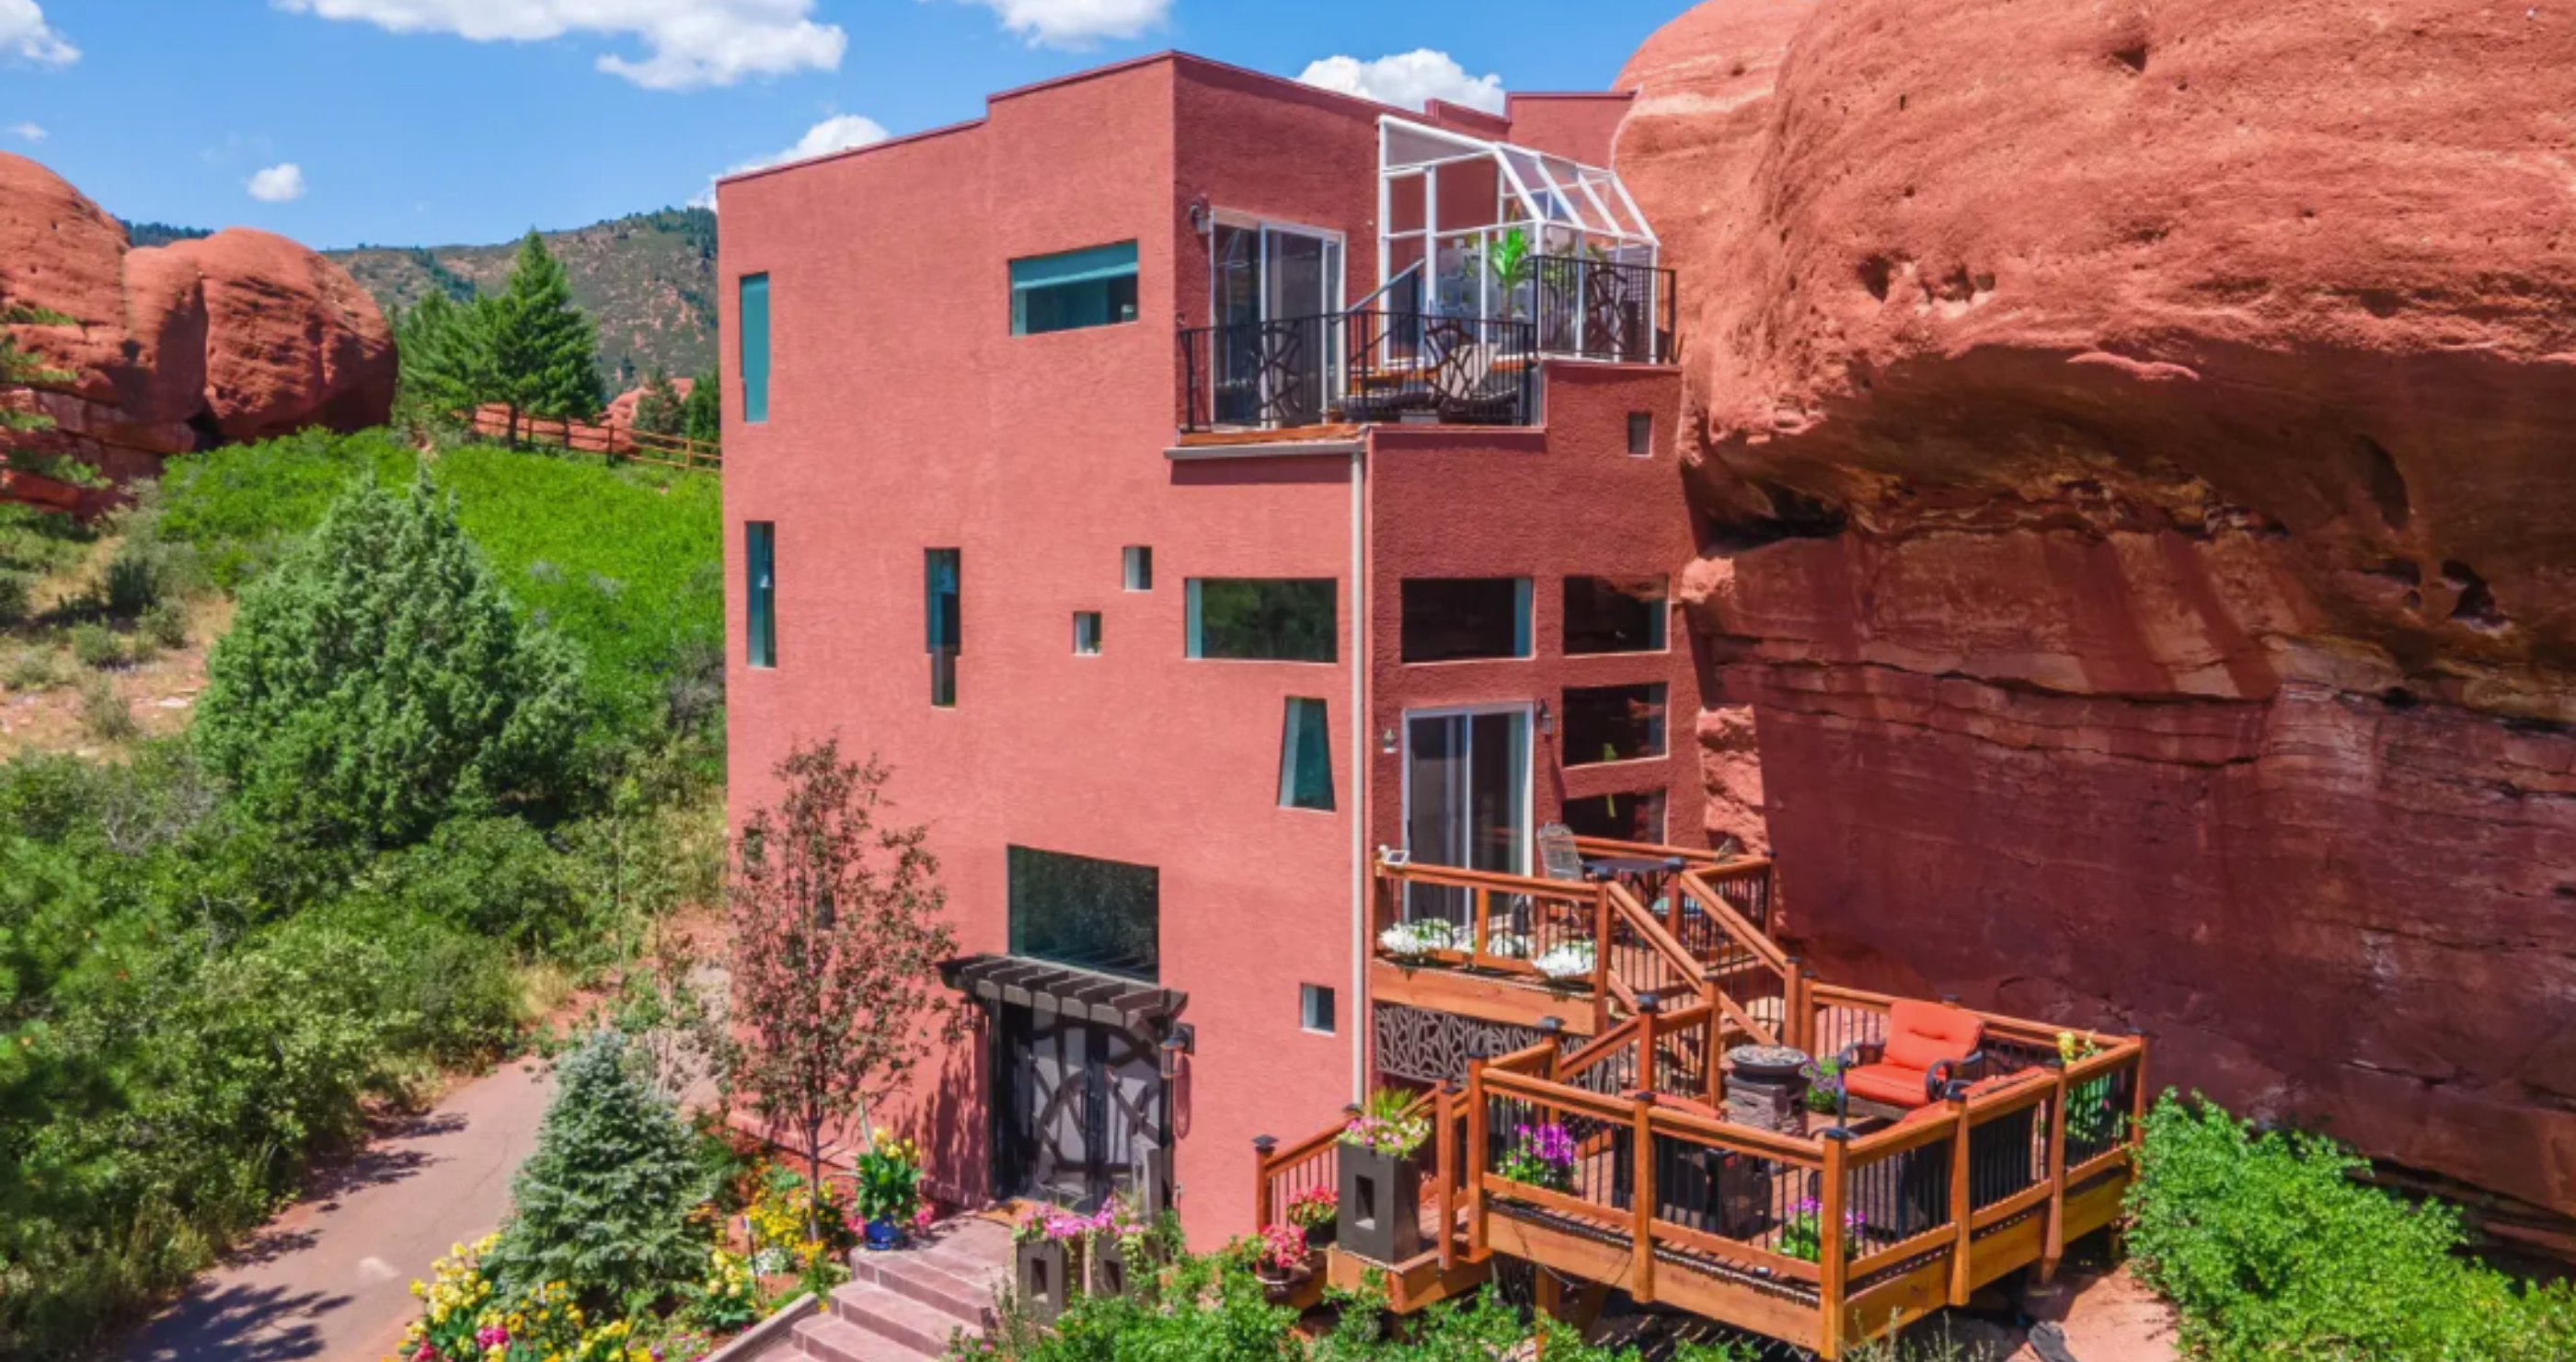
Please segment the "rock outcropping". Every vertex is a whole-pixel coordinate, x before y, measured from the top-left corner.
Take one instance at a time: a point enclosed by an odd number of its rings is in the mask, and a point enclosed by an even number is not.
[[[49,435],[9,437],[43,451],[73,454],[118,477],[147,476],[168,455],[320,425],[347,431],[381,423],[389,417],[397,367],[394,343],[381,311],[345,272],[299,244],[265,232],[238,228],[164,247],[131,249],[121,225],[48,169],[26,158],[0,153],[0,304],[40,309],[72,320],[11,326],[17,344],[71,379],[14,400],[39,408],[59,424]]]
[[[2374,1155],[2491,1196],[2495,1223],[2564,1228],[2576,1213],[2576,198],[2570,188],[2576,14],[2410,0],[2364,9],[2314,0],[2018,5],[1992,0],[1714,0],[1677,19],[1634,58],[1616,163],[1681,270],[1697,501],[1708,529],[1685,589],[1711,659],[1702,732],[1714,787],[1758,800],[1809,952],[1874,983],[2151,1032],[2157,1079],[2336,1133]]]

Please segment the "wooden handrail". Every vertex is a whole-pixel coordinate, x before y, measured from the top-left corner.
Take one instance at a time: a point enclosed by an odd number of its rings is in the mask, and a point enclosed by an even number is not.
[[[1712,867],[1723,866],[1732,867],[1757,858],[1725,858],[1711,850],[1579,835],[1573,837],[1573,844],[1578,853],[1606,856],[1679,859],[1687,863]]]
[[[1596,891],[1593,885],[1485,871],[1414,863],[1395,865],[1379,861],[1376,873],[1382,878],[1458,888],[1488,888],[1536,897],[1559,898],[1589,904],[1595,900]]]
[[[1704,997],[1712,991],[1701,978],[1701,964],[1636,898],[1624,885],[1613,882],[1605,885],[1605,892],[1616,914],[1681,976],[1693,980]],[[1600,943],[1600,948],[1607,950],[1607,941]]]
[[[1738,945],[1775,971],[1785,973],[1788,968],[1788,954],[1764,933],[1745,918],[1706,882],[1698,871],[1685,871],[1676,877],[1685,895],[1698,902],[1699,906]]]

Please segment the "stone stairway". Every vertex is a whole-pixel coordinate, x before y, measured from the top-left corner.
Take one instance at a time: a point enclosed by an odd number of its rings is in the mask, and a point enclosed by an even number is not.
[[[1013,1250],[1008,1226],[971,1217],[948,1223],[932,1240],[893,1253],[856,1252],[853,1257],[854,1280],[834,1291],[822,1310],[799,1322],[793,1332],[796,1354],[813,1362],[913,1362],[944,1357],[955,1333],[979,1336],[990,1318],[996,1293],[1008,1280]]]

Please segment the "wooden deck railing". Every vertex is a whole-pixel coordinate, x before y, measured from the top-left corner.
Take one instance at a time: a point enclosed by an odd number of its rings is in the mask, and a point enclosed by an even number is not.
[[[2071,1064],[2038,1067],[1865,1136],[1837,1130],[1812,1138],[1781,1135],[1700,1115],[1648,1088],[1609,1094],[1555,1077],[1477,1066],[1467,1083],[1466,1237],[1473,1253],[1502,1252],[1837,1356],[2023,1266],[2056,1263],[2069,1237],[2109,1222],[2129,1172],[2144,1093],[2145,1042],[2131,1037]],[[1611,1054],[1640,1040],[1609,1035],[1586,1049]],[[1563,1067],[1611,1062],[1579,1051]]]
[[[476,437],[558,447],[574,452],[599,454],[615,460],[693,471],[722,471],[721,447],[717,444],[640,430],[627,423],[597,424],[556,417],[539,417],[521,413],[514,426],[507,408],[489,404],[463,416]]]

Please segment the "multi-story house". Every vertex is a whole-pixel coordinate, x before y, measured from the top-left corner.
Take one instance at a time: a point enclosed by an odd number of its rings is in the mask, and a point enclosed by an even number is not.
[[[1693,544],[1673,454],[1672,288],[1651,228],[1604,165],[1623,95],[1513,97],[1503,115],[1439,105],[1420,115],[1174,53],[993,96],[984,119],[722,183],[732,794],[737,816],[773,795],[769,771],[796,741],[831,735],[890,764],[898,818],[928,824],[985,1024],[918,1094],[935,1180],[959,1194],[1095,1197],[1168,1148],[1194,1235],[1244,1227],[1246,1142],[1352,1101],[1372,1074],[1371,867],[1380,846],[1429,862],[1527,873],[1541,824],[1657,842],[1698,828],[1694,666],[1668,597]]]

